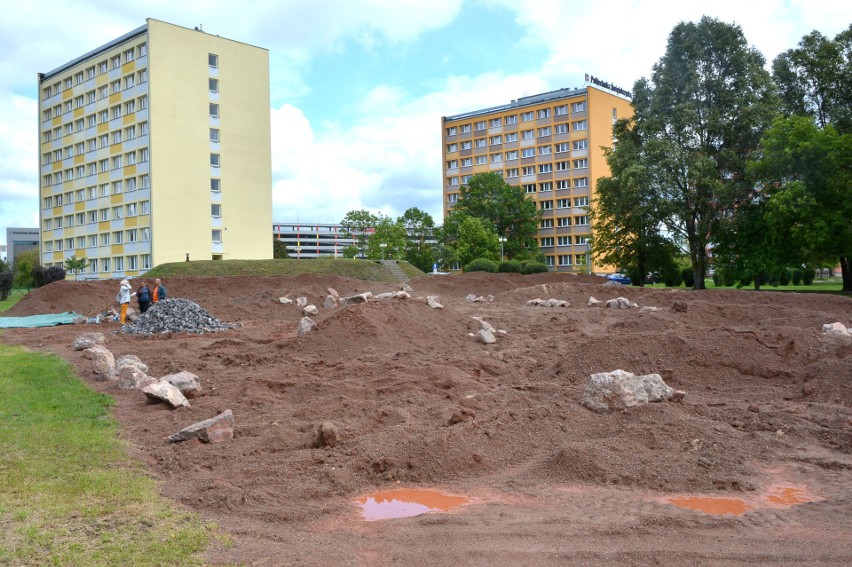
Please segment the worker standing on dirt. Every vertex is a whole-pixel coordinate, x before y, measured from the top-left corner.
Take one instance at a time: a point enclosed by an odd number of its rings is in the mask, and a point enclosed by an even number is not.
[[[123,279],[120,283],[120,287],[117,299],[120,306],[120,324],[125,325],[127,310],[131,299],[131,287],[127,279]]]
[[[160,277],[155,280],[155,287],[154,285],[152,300],[154,304],[161,300],[166,299],[167,295],[167,289],[162,285]]]
[[[140,313],[145,313],[149,307],[151,302],[151,293],[145,281],[143,281],[141,285],[137,290],[137,299],[139,307]]]

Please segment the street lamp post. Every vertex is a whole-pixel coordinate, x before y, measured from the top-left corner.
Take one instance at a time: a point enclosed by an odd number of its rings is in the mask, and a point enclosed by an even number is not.
[[[384,242],[383,242],[379,244],[379,245],[382,250],[382,260],[386,259],[385,258],[385,249],[387,248],[388,244]]]
[[[300,255],[302,248],[300,247],[296,247],[295,250],[297,253],[297,259],[300,259]]]
[[[499,237],[501,256],[501,262],[504,258],[504,243],[507,241],[506,237]]]

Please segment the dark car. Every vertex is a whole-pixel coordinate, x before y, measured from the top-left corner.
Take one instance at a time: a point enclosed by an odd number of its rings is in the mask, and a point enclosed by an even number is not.
[[[606,276],[607,280],[615,282],[624,285],[631,285],[631,278],[625,274],[621,273],[613,273],[615,274],[610,274]]]

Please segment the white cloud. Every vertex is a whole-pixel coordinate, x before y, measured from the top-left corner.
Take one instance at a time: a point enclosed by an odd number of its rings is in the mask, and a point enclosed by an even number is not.
[[[38,151],[36,135],[36,101],[27,97],[0,94],[0,231],[5,242],[5,231],[3,227],[21,227],[38,226],[38,192],[37,188],[38,162]]]

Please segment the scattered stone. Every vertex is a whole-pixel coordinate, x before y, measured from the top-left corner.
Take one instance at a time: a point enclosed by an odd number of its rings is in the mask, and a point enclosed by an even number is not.
[[[286,297],[279,297],[279,302],[286,305],[292,304],[293,302],[290,298]]]
[[[401,290],[396,293],[396,298],[406,300],[411,298],[410,293],[404,290]]]
[[[308,305],[308,301],[306,297],[305,296],[301,296],[296,299],[296,303],[299,307],[303,308],[307,306]]]
[[[822,329],[822,333],[831,336],[849,337],[852,336],[852,329],[847,328],[843,323],[839,322],[828,324],[823,324]]]
[[[396,298],[397,295],[396,292],[385,292],[387,293],[382,293],[375,296],[374,297],[375,300],[382,300],[387,299]]]
[[[592,296],[590,296],[588,302],[587,301],[587,306],[592,307],[599,307],[603,304],[602,303],[601,301]]]
[[[194,439],[198,439],[206,443],[216,443],[226,441],[232,439],[234,434],[234,419],[232,410],[228,409],[222,413],[210,419],[191,425],[172,435],[167,438],[169,442],[179,442]]]
[[[201,384],[198,376],[188,371],[181,371],[181,372],[160,377],[160,381],[166,381],[174,386],[187,398],[194,398],[200,396],[202,392]]]
[[[372,292],[365,292],[363,293],[346,297],[341,300],[342,305],[346,305],[362,303],[366,303],[372,296]]]
[[[607,308],[618,309],[629,309],[632,305],[630,301],[626,298],[622,297],[618,297],[618,298],[607,300],[605,304]]]
[[[675,302],[673,305],[673,310],[676,312],[686,312],[687,310],[687,304],[683,302]]]
[[[644,306],[640,309],[640,313],[650,313],[658,311],[660,309],[657,307],[648,306]]]
[[[443,309],[443,305],[438,301],[440,297],[436,296],[427,296],[427,304],[433,309]]]
[[[308,317],[303,317],[300,321],[299,326],[297,332],[297,336],[302,336],[310,332],[317,324],[317,323]]]
[[[413,293],[413,289],[409,284],[405,283],[401,285],[401,291],[403,291],[407,293],[408,294]]]
[[[303,310],[303,314],[306,316],[311,315],[318,315],[319,312],[317,307],[315,305],[311,304],[306,306],[305,306]]]
[[[157,379],[149,376],[137,366],[133,365],[125,365],[118,370],[118,387],[125,390],[134,389],[141,389],[147,386],[157,383]]]
[[[474,316],[472,319],[476,320],[479,324],[480,329],[486,330],[492,334],[496,332],[495,328],[481,317]]]
[[[814,391],[814,390],[813,386],[809,383],[804,383],[802,387],[802,392],[805,397],[813,395]]]
[[[678,403],[682,401],[684,398],[686,394],[683,390],[675,390],[671,397],[669,399],[670,401]]]
[[[754,413],[759,413],[760,410],[758,406],[754,404],[750,404],[747,408],[747,411]]]
[[[532,306],[555,307],[569,307],[570,303],[564,300],[552,298],[545,300],[538,298],[527,300],[526,304]]]
[[[126,314],[126,316],[127,320],[131,322],[131,323],[137,321],[141,315],[141,314],[136,311],[135,309],[128,307]]]
[[[624,285],[619,282],[612,280],[606,280],[608,281],[601,285],[613,287],[618,286],[616,287],[621,287]]]
[[[472,294],[468,294],[465,299],[466,302],[476,302],[478,298],[477,298],[476,294],[470,293]]]
[[[318,448],[325,447],[333,447],[337,444],[338,438],[338,431],[334,424],[326,421],[320,424],[317,429],[317,435],[314,444],[314,446]]]
[[[606,412],[669,399],[673,396],[674,390],[665,384],[659,374],[652,374],[637,376],[632,373],[619,369],[608,373],[599,373],[591,375],[580,402],[584,406],[596,412]]]
[[[234,328],[235,324],[221,322],[195,303],[186,299],[176,298],[168,298],[154,304],[135,322],[124,325],[121,329],[122,333],[150,335],[169,333],[182,333],[201,334],[226,330]]]
[[[475,418],[475,412],[472,410],[467,408],[463,408],[458,411],[453,413],[448,422],[448,426],[451,426],[471,420]]]
[[[76,351],[85,350],[97,345],[105,346],[106,340],[104,334],[99,332],[88,332],[76,337],[72,343],[72,348]]]
[[[165,402],[173,408],[182,407],[189,407],[190,403],[177,387],[164,380],[160,380],[155,383],[144,386],[141,390],[148,398],[156,402],[162,401]]]
[[[338,292],[333,288],[329,287],[328,289],[327,287],[328,294],[338,300],[340,299],[339,296]]]
[[[329,309],[335,309],[338,305],[338,301],[336,297],[332,295],[328,295],[325,299],[323,304],[324,308]]]
[[[115,361],[113,353],[103,346],[96,345],[86,350],[91,354],[92,360],[92,368],[96,379],[100,381],[107,381],[115,379]]]
[[[126,366],[134,366],[146,374],[149,370],[146,364],[144,364],[138,356],[132,354],[128,354],[121,357],[116,361],[116,370],[119,371]]]
[[[500,335],[505,336],[508,334],[506,330],[502,329],[498,329],[496,332]]]
[[[484,344],[492,344],[497,342],[494,334],[486,329],[480,329],[478,332],[478,340]]]

